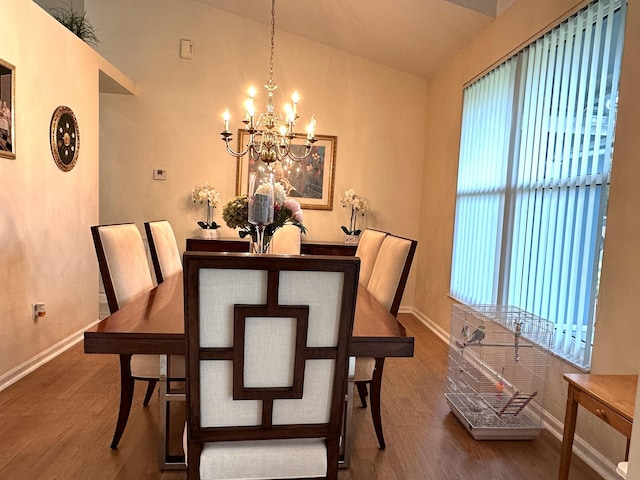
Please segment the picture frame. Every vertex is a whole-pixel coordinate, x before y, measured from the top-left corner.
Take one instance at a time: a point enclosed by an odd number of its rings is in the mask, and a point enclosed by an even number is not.
[[[302,161],[294,161],[287,159],[285,164],[276,161],[275,169],[276,179],[284,185],[288,196],[296,199],[303,209],[318,210],[333,210],[333,204],[337,142],[337,137],[328,135],[316,135],[317,141],[313,144],[311,154]],[[248,153],[237,160],[236,195],[247,194],[249,174],[264,163],[258,158],[250,158]],[[292,148],[296,154],[301,155],[306,141],[306,134],[296,133],[292,143]],[[238,151],[240,152],[246,149],[251,135],[244,130],[238,130]]]
[[[14,159],[15,157],[15,104],[15,67],[4,60],[0,59],[0,157]]]

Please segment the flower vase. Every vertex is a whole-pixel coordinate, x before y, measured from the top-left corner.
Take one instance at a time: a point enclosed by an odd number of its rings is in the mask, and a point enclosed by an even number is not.
[[[267,254],[271,253],[270,245],[270,241],[265,241],[264,238],[262,242],[256,241],[251,241],[250,244],[250,249],[251,247],[250,253],[257,254]]]
[[[201,230],[201,235],[203,239],[207,239],[211,240],[219,238],[218,229],[208,229],[204,228],[202,229]]]
[[[360,237],[360,235],[349,234],[345,234],[344,237],[344,244],[349,245],[358,245]]]
[[[263,254],[269,253],[269,247],[271,236],[265,235],[266,226],[274,222],[274,196],[273,175],[270,171],[264,170],[253,172],[249,175],[248,195],[248,222],[255,226],[255,236],[253,234],[251,250],[252,253]]]
[[[265,227],[259,224],[256,228],[256,233],[254,237],[252,237],[250,244],[250,253],[257,254],[270,254],[270,243],[271,237],[264,234]]]

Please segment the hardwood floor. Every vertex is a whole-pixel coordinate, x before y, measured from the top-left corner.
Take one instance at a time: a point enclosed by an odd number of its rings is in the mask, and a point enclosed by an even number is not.
[[[158,399],[154,396],[148,408],[142,408],[143,388],[138,388],[128,424],[117,451],[109,448],[118,408],[119,377],[118,362],[115,356],[85,354],[79,344],[19,382],[0,393],[0,479],[7,480],[142,480],[186,480],[185,472],[163,472],[157,467]],[[368,409],[356,408],[354,412],[353,455],[350,469],[340,472],[339,480],[511,480],[515,479],[548,480],[557,478],[560,442],[545,431],[532,441],[475,441],[450,412],[443,394],[446,386],[447,346],[412,316],[400,314],[400,318],[410,334],[416,337],[415,357],[411,359],[391,359],[386,362],[382,396],[383,420],[387,448],[383,451],[378,449]],[[574,480],[602,480],[599,476],[574,455],[570,478]]]

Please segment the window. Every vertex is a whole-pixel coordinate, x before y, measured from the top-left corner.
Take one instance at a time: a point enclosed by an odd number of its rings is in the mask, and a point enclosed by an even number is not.
[[[579,366],[589,368],[605,225],[626,8],[626,0],[599,0],[589,5],[465,89],[461,136],[451,282],[451,295],[466,303],[513,305],[555,323],[554,351]]]

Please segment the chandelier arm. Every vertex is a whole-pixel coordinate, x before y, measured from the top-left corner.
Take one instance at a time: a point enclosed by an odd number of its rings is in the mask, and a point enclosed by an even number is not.
[[[305,143],[305,150],[303,155],[299,156],[295,155],[291,149],[289,147],[288,157],[297,162],[301,161],[308,157],[309,156],[311,152],[312,146],[310,143]]]
[[[278,160],[282,162],[283,161],[289,156],[290,152],[290,146],[287,142],[286,144],[279,144],[275,147],[277,148],[277,152]]]
[[[248,153],[251,147],[251,142],[250,144],[244,151],[240,152],[235,152],[230,146],[229,141],[231,138],[230,136],[222,139],[225,141],[227,152],[231,155],[237,158],[238,158],[242,157]]]

